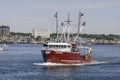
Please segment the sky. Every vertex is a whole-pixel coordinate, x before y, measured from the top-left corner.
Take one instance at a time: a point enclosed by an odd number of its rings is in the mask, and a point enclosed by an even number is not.
[[[69,12],[70,16],[70,20],[73,22],[70,24],[77,24],[78,18],[78,13],[81,12],[85,15],[81,17],[81,22],[86,22],[86,27],[85,25],[83,33],[92,34],[116,34],[120,35],[120,0],[0,0],[0,25],[5,25],[10,26],[11,30],[11,32],[26,32],[24,33],[32,32],[32,29],[36,28],[37,29],[50,29],[51,32],[55,32],[55,17],[54,17],[56,10],[58,13],[58,18],[59,24],[67,19],[67,15]],[[72,27],[74,28],[75,25]],[[74,30],[73,28],[72,30]]]

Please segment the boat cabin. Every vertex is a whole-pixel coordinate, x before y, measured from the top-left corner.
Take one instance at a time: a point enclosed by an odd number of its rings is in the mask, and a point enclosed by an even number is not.
[[[48,43],[47,46],[49,50],[60,51],[70,52],[72,47],[71,44],[67,43]]]

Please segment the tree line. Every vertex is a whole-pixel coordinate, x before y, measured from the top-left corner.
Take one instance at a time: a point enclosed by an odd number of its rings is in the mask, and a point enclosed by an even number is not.
[[[107,34],[109,35],[103,34],[80,34],[79,36],[83,38],[90,38],[98,40],[104,39],[102,40],[120,40],[120,35],[112,34]],[[56,37],[56,33],[52,33],[51,36],[51,38],[55,39]],[[70,34],[71,39],[72,37],[77,35],[77,33],[75,34]],[[60,35],[62,34],[57,34]],[[67,35],[67,34],[66,33],[66,35]]]
[[[83,38],[92,38],[98,40],[102,39],[105,40],[120,40],[120,35],[112,34],[106,34],[108,35],[104,34],[80,34],[79,36]],[[24,33],[14,32],[10,32],[10,36],[16,36],[14,35],[21,36],[31,36],[31,38],[34,38],[31,33]],[[50,33],[50,37],[51,39],[55,39],[57,36],[56,37],[57,34],[56,33],[52,33],[51,35]],[[76,36],[78,34],[76,33],[74,34],[70,34],[71,39],[72,38]],[[34,40],[39,40],[43,37],[39,36]],[[59,34],[57,35],[61,35],[63,34]]]

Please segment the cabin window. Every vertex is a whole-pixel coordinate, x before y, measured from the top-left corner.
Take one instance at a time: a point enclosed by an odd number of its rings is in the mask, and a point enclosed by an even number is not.
[[[51,44],[50,47],[53,47]]]
[[[64,48],[66,48],[66,45],[64,45]]]
[[[55,46],[58,48],[58,45]]]
[[[48,47],[48,45],[47,44],[43,44],[43,47]]]
[[[68,45],[48,45],[49,48],[70,48],[72,46]]]
[[[51,46],[54,47],[54,45]]]
[[[50,48],[55,47],[53,45],[49,45]]]
[[[48,45],[48,47],[51,47],[51,45]]]
[[[68,45],[68,48],[70,48],[70,45]]]
[[[60,45],[57,46],[60,48]]]

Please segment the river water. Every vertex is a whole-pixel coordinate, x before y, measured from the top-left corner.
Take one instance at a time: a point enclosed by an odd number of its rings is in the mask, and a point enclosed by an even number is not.
[[[0,52],[0,80],[120,80],[120,45],[91,45],[92,51],[91,55],[93,59],[94,60],[90,63],[92,64],[86,64],[68,65],[50,64],[44,63],[42,58],[41,51],[42,46],[39,44],[9,44],[9,47]],[[51,66],[48,66],[49,65]]]

